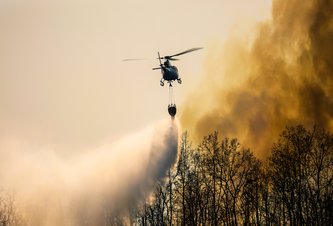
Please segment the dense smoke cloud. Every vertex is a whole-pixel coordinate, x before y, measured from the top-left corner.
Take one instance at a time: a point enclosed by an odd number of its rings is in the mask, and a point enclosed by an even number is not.
[[[232,36],[218,55],[214,54],[210,55],[207,62],[208,68],[200,87],[185,104],[184,111],[181,117],[182,125],[192,133],[197,140],[209,132],[216,130],[227,136],[233,136],[239,138],[244,145],[250,147],[259,157],[265,157],[272,143],[285,126],[301,123],[308,127],[315,125],[322,127],[333,129],[333,36],[333,0],[311,0],[306,2],[298,0],[287,1],[275,0],[272,6],[272,19],[257,26],[252,40],[246,37]]]
[[[127,224],[130,215],[135,208],[147,199],[155,183],[162,180],[177,158],[178,134],[178,127],[175,121],[165,121],[124,139],[113,145],[106,144],[87,153],[78,154],[68,159],[61,158],[51,150],[39,150],[32,146],[30,151],[26,144],[19,143],[14,140],[10,141],[0,140],[0,154],[5,161],[0,161],[0,178],[1,184],[4,188],[14,190],[17,194],[17,198],[21,212],[27,225],[42,225],[46,226],[61,225],[115,225],[116,223]]]

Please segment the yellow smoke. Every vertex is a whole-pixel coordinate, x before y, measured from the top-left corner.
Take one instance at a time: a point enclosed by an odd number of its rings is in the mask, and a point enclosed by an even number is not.
[[[308,127],[315,125],[332,130],[333,126],[333,21],[333,0],[311,0],[306,2],[298,0],[287,1],[277,0],[272,3],[272,19],[258,25],[253,34],[247,34],[254,39],[232,35],[221,50],[210,50],[219,47],[215,45],[210,48],[206,64],[207,68],[200,85],[185,103],[181,118],[182,126],[194,135],[194,139],[198,140],[208,133],[217,130],[224,136],[230,136],[239,138],[243,145],[250,148],[260,157],[265,157],[269,152],[270,147],[285,126],[301,123]]]

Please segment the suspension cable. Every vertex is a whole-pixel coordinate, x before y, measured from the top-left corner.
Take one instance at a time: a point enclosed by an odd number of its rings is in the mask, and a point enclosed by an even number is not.
[[[169,105],[175,105],[175,100],[173,91],[173,87],[171,83],[170,82],[169,89]]]

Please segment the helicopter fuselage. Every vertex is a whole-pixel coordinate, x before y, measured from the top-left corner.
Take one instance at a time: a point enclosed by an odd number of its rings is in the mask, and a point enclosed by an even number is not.
[[[162,69],[163,79],[167,81],[173,81],[179,79],[179,76],[177,67],[173,66],[167,66],[169,67],[163,66]]]
[[[171,65],[170,61],[179,60],[173,57],[178,56],[198,50],[203,48],[192,48],[187,50],[173,55],[167,56],[163,56],[161,57],[159,51],[158,54],[158,58],[160,65],[160,67],[153,68],[153,70],[155,70],[160,69],[162,73],[162,77],[160,81],[160,85],[163,86],[164,86],[164,82],[167,81],[168,82],[170,87],[172,87],[172,82],[176,80],[180,85],[182,82],[182,81],[179,75],[177,67]],[[162,60],[164,60],[163,64],[162,61]]]

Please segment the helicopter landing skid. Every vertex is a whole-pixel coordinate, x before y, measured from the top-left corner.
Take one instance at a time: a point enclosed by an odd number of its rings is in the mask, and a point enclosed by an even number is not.
[[[177,82],[180,84],[182,84],[182,80],[180,79],[181,78],[177,79]]]
[[[163,86],[164,86],[164,80],[160,80],[160,85]]]

